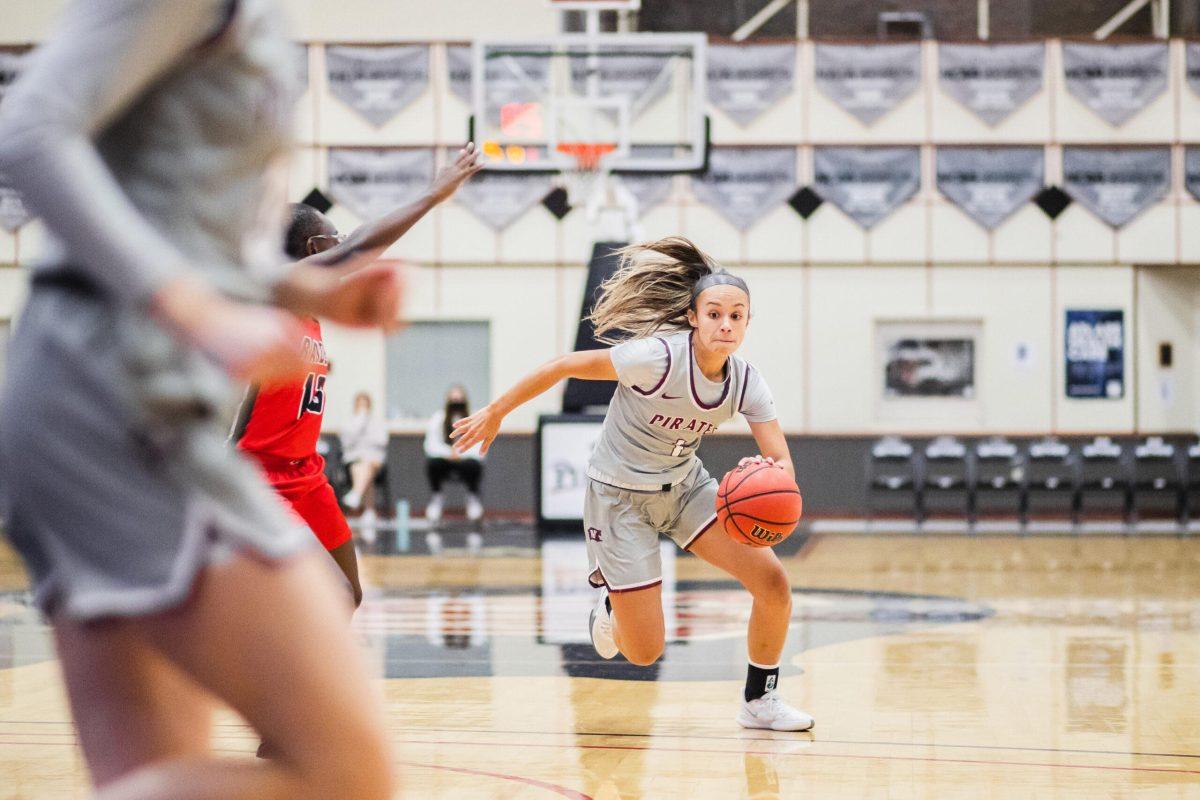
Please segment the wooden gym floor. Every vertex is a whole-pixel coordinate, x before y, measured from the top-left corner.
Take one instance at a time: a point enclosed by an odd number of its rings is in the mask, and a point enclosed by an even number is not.
[[[571,539],[538,546],[531,533],[491,536],[478,557],[456,549],[451,536],[444,555],[368,555],[363,560],[371,591],[354,624],[385,682],[393,738],[409,798],[1001,798],[1200,798],[1200,540],[1170,537],[797,537],[785,559],[796,586],[794,625],[784,659],[782,692],[818,719],[812,734],[743,731],[733,721],[744,670],[744,627],[750,602],[734,585],[690,555],[666,560],[670,646],[661,663],[645,670],[597,659],[585,637],[590,595],[580,582],[585,568],[581,542]],[[74,739],[46,629],[26,601],[23,576],[12,554],[0,546],[0,800],[87,798],[86,774]],[[249,757],[258,740],[238,719],[227,713],[219,719],[214,745],[220,752]]]

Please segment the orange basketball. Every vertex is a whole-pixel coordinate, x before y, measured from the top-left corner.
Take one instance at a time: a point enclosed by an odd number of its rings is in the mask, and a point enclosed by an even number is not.
[[[784,468],[766,463],[748,463],[728,472],[720,483],[716,503],[717,518],[727,535],[733,540],[746,545],[762,547],[774,546],[786,539],[794,530],[802,514],[802,500],[797,484]]]

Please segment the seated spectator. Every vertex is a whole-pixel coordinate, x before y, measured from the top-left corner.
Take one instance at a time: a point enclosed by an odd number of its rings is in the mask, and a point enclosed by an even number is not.
[[[434,413],[429,422],[424,443],[426,458],[427,475],[433,495],[426,509],[426,517],[431,523],[441,520],[444,503],[442,488],[447,479],[456,478],[467,487],[466,517],[471,520],[479,520],[483,515],[483,507],[479,495],[479,488],[482,477],[482,456],[477,445],[462,456],[452,450],[450,434],[456,421],[470,415],[466,391],[461,385],[455,385],[448,390],[444,408]]]
[[[365,392],[359,392],[354,399],[354,415],[341,434],[342,454],[351,476],[351,488],[343,497],[344,504],[349,510],[374,509],[373,492],[374,482],[385,462],[388,434],[381,418],[372,412],[373,405],[370,395]]]

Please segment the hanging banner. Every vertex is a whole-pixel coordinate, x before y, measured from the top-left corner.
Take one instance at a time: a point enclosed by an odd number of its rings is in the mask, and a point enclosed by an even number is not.
[[[787,200],[796,189],[796,150],[792,147],[714,147],[710,149],[709,168],[704,174],[692,178],[692,191],[697,199],[715,209],[739,230],[746,230],[762,219],[765,215]]]
[[[1066,313],[1065,342],[1066,397],[1085,399],[1121,399],[1124,395],[1124,327],[1122,310],[1081,310],[1067,309]]]
[[[1200,201],[1200,147],[1192,146],[1185,149],[1185,185],[1189,193],[1198,201]]]
[[[551,175],[545,173],[482,171],[461,186],[454,196],[457,201],[498,232],[503,230],[523,215],[552,189]]]
[[[993,230],[1038,193],[1044,184],[1045,155],[1042,147],[942,147],[936,151],[937,186],[940,192],[984,228]]]
[[[763,113],[794,90],[797,47],[793,44],[770,44],[766,45],[710,45],[707,51],[707,93],[709,102],[731,117],[740,126],[748,126]]]
[[[673,177],[669,175],[632,173],[625,173],[618,176],[619,183],[636,199],[639,214],[644,214],[661,204],[671,195]]]
[[[20,75],[22,64],[29,51],[25,49],[0,49],[0,101],[2,101],[7,91]]]
[[[814,147],[814,186],[818,194],[835,205],[865,229],[871,228],[916,194],[920,186],[920,148],[906,147]]]
[[[451,44],[446,46],[447,73],[448,83],[451,93],[469,105],[472,101],[472,45]]]
[[[1063,42],[1062,49],[1066,85],[1069,92],[1113,126],[1119,126],[1143,109],[1166,90],[1168,83],[1168,46],[1164,43],[1138,44],[1114,44]]]
[[[598,58],[593,73],[584,48],[569,48],[578,55],[568,56],[572,90],[582,96],[587,95],[589,79],[596,77],[599,97],[628,97],[630,102],[630,119],[636,119],[642,112],[665,94],[673,76],[669,68],[673,66],[677,51],[675,48],[638,46],[606,47],[604,58]],[[656,50],[662,50],[662,55],[654,54]]]
[[[1186,63],[1186,76],[1187,82],[1193,92],[1200,96],[1200,42],[1196,41],[1190,41],[1185,43]]]
[[[375,219],[415,200],[429,186],[434,170],[434,154],[432,150],[423,149],[330,148],[327,161],[328,167],[329,194],[363,221]]]
[[[816,85],[826,95],[865,124],[871,124],[894,108],[916,91],[921,81],[921,57],[920,44],[848,45],[818,44],[814,47]]]
[[[1134,147],[1118,148],[1072,147],[1063,147],[1063,187],[1068,194],[1114,228],[1122,227],[1167,195],[1171,183],[1171,157],[1169,147]]]
[[[382,127],[424,92],[429,84],[429,45],[368,46],[338,45],[326,47],[327,76],[331,93],[351,107],[376,127]]]
[[[4,175],[0,175],[0,227],[9,233],[14,233],[33,218],[33,214],[24,201],[21,195],[13,188]]]
[[[1042,89],[1044,81],[1045,47],[1043,43],[1014,44],[944,44],[938,46],[939,80],[942,90],[974,113],[989,125],[996,126]]]
[[[618,182],[636,199],[639,214],[643,214],[664,202],[671,194],[674,177],[668,174],[642,173],[622,173],[618,175]],[[648,158],[669,157],[674,149],[668,146],[635,145],[631,147],[632,155]]]

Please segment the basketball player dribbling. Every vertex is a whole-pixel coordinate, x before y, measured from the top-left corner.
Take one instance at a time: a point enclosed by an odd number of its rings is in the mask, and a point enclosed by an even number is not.
[[[362,592],[352,534],[324,471],[325,460],[317,451],[326,398],[326,377],[330,368],[319,321],[314,316],[300,319],[304,332],[301,344],[308,366],[305,374],[292,381],[280,381],[248,387],[230,438],[260,464],[269,483],[309,527],[347,578],[355,608],[362,602]],[[410,204],[364,224],[343,239],[327,215],[305,204],[293,204],[288,208],[289,223],[285,240],[285,253],[300,264],[346,271],[346,264],[364,265],[378,258],[430,210],[453,195],[461,184],[483,168],[473,143],[468,143],[447,166],[440,170],[426,192]]]
[[[0,108],[0,166],[52,232],[50,253],[32,269],[32,290],[10,347],[0,426],[0,474],[9,536],[28,568],[36,600],[52,625],[71,710],[98,800],[382,800],[391,796],[394,780],[380,698],[345,621],[344,591],[328,557],[227,439],[235,382],[287,380],[306,371],[295,314],[363,326],[391,325],[399,312],[400,284],[393,269],[370,266],[345,279],[307,265],[287,266],[279,250],[295,87],[293,50],[272,0],[78,0],[65,9],[56,32],[32,57]],[[230,705],[279,750],[279,761],[254,763],[217,758],[210,749],[211,697]]]
[[[745,282],[725,271],[687,239],[672,237],[623,250],[620,269],[604,283],[591,318],[598,338],[616,347],[571,353],[541,366],[488,406],[455,424],[456,448],[463,451],[481,442],[485,453],[508,413],[567,378],[619,382],[589,464],[584,517],[591,583],[603,590],[591,618],[591,637],[596,650],[605,659],[620,653],[633,664],[650,665],[662,655],[665,639],[659,533],[667,534],[680,546],[733,576],[753,595],[753,606],[748,629],[748,672],[737,722],[745,727],[790,731],[809,730],[813,717],[787,704],[777,693],[780,662],[792,612],[789,578],[773,550],[738,544],[718,531],[714,509],[718,486],[695,454],[703,436],[740,413],[747,419],[762,455],[741,462],[766,461],[795,474],[766,381],[749,363],[734,354],[743,341],[750,318],[750,292]]]

